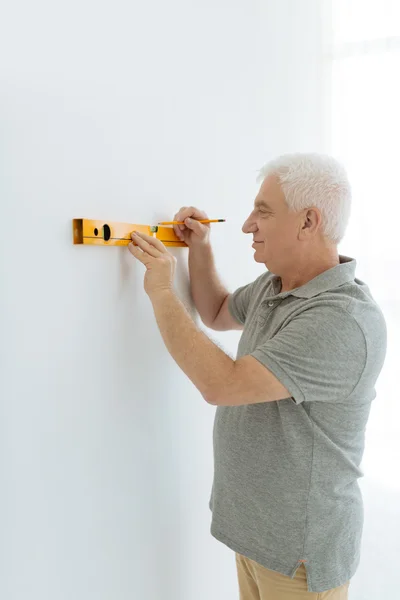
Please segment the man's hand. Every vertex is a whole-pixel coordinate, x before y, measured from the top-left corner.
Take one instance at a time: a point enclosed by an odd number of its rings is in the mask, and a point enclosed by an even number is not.
[[[169,252],[161,241],[144,233],[135,232],[131,234],[132,241],[128,246],[129,252],[147,267],[144,280],[144,288],[149,297],[151,298],[160,292],[172,290],[176,262],[176,258]]]
[[[209,219],[206,213],[194,207],[182,207],[175,215],[173,220],[179,221],[183,221],[186,225],[174,225],[173,227],[176,235],[190,247],[198,246],[209,243],[209,238],[210,224],[204,224],[196,222],[202,219]]]

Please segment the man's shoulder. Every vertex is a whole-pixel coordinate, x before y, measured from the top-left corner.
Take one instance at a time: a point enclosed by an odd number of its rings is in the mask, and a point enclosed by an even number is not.
[[[354,281],[348,282],[339,287],[327,292],[332,300],[338,299],[341,304],[345,307],[346,311],[361,323],[368,323],[372,317],[380,321],[385,322],[384,316],[382,310],[373,296],[369,286],[364,282],[356,278]]]
[[[325,312],[327,319],[330,320],[332,327],[341,327],[345,323],[341,323],[340,318],[342,314],[346,314],[346,323],[350,317],[362,331],[367,341],[375,343],[386,340],[386,322],[383,312],[374,298],[367,284],[357,279],[327,291],[314,298],[313,301],[314,306],[319,306],[321,317]]]

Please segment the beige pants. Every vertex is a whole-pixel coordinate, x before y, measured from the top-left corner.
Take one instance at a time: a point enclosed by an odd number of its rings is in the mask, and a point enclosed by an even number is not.
[[[289,577],[268,569],[254,561],[236,553],[236,559],[240,596],[240,600],[348,600],[348,594],[349,582],[339,587],[320,593],[309,592],[307,589],[306,570],[303,564],[299,567],[293,579]]]

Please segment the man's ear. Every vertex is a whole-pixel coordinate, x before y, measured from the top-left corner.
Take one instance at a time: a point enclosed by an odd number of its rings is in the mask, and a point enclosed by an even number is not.
[[[314,236],[320,228],[322,220],[321,214],[318,208],[312,207],[304,210],[303,217],[301,221],[300,238],[303,239],[306,237]]]

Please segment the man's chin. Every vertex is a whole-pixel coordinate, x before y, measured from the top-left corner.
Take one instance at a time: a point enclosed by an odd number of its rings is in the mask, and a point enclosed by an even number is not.
[[[255,250],[253,257],[254,261],[258,263],[266,265],[266,261],[265,257],[261,252],[257,252],[257,250]]]

